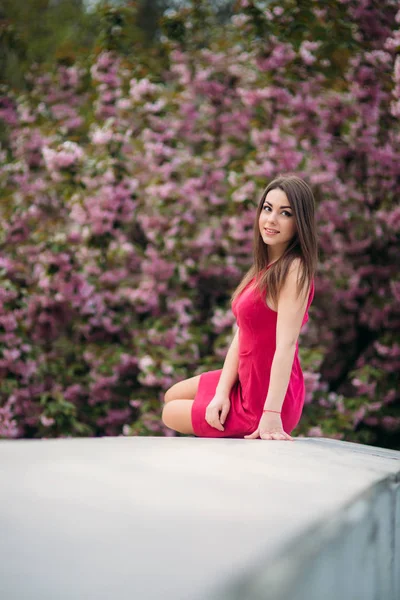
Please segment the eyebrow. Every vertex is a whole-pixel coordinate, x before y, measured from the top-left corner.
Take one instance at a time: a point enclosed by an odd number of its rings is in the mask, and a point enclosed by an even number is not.
[[[265,205],[265,203],[270,205],[271,206],[273,205],[268,201],[265,200],[264,203]],[[291,208],[290,206],[282,206],[279,208],[283,209],[281,208],[288,208],[292,209]]]

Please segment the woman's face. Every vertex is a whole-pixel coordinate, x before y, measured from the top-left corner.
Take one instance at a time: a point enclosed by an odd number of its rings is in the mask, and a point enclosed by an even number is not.
[[[295,218],[286,194],[279,188],[269,191],[264,201],[259,218],[259,227],[262,239],[269,246],[272,251],[272,258],[276,259],[283,253],[295,234],[296,230]]]

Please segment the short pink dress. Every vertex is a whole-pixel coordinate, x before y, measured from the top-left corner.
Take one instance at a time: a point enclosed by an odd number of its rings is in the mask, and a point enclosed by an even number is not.
[[[200,437],[226,437],[241,438],[255,431],[260,420],[267,396],[270,375],[276,344],[277,312],[268,307],[254,286],[254,277],[232,304],[232,310],[239,328],[239,355],[238,378],[232,387],[229,395],[231,403],[229,412],[224,423],[224,431],[220,431],[208,424],[205,419],[206,408],[213,398],[223,369],[208,371],[201,374],[197,392],[192,405],[191,417],[194,435]],[[283,428],[286,433],[290,434],[299,422],[304,405],[305,391],[304,379],[299,358],[297,341],[291,374],[281,413]],[[308,311],[314,296],[314,279],[311,286],[307,305],[301,327],[308,321]]]

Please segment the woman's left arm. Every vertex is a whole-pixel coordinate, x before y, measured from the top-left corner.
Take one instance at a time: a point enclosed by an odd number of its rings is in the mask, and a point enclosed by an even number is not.
[[[303,289],[297,298],[297,278],[301,265],[300,260],[296,259],[292,263],[284,284],[279,295],[276,334],[276,347],[272,363],[267,397],[263,408],[275,412],[264,412],[260,420],[257,430],[244,438],[281,439],[294,439],[283,430],[280,413],[288,387],[297,343],[308,300],[308,289]]]

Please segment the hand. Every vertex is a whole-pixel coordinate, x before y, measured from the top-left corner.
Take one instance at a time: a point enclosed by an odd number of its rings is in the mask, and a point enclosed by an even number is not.
[[[280,414],[269,412],[264,412],[259,422],[257,429],[251,434],[243,437],[246,439],[255,439],[259,437],[262,439],[295,441],[292,437],[284,431]]]
[[[214,398],[210,402],[206,409],[205,418],[206,422],[211,426],[221,431],[225,431],[223,425],[229,412],[230,408],[230,400],[228,394],[215,394]],[[218,414],[221,412],[221,415]]]

